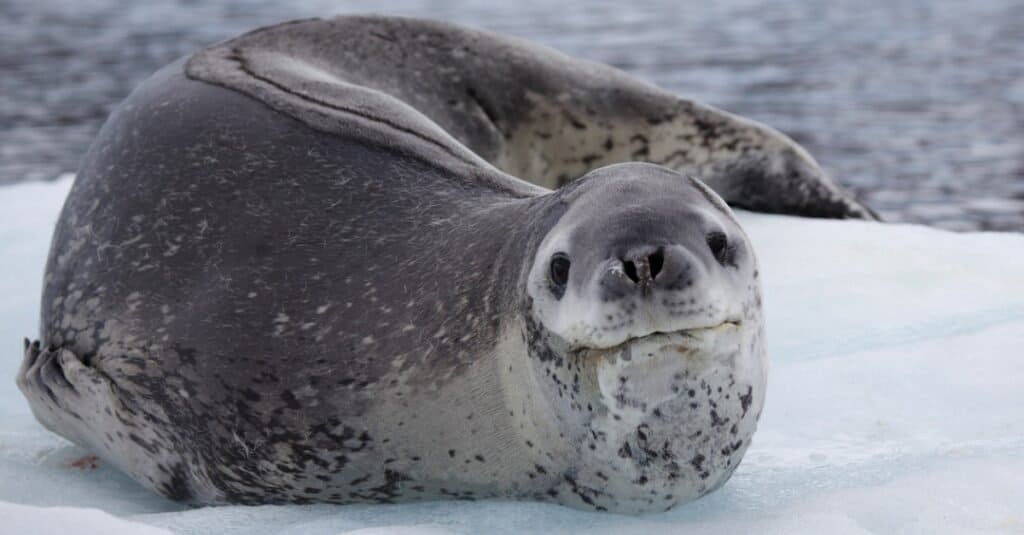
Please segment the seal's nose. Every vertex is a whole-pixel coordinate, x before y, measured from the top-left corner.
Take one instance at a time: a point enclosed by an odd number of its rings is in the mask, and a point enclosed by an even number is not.
[[[606,264],[606,268],[601,277],[600,283],[605,299],[610,300],[636,294],[648,295],[657,290],[678,291],[689,285],[693,269],[688,255],[682,246],[644,246],[632,248],[620,257],[613,259]]]
[[[644,249],[631,251],[619,260],[623,271],[630,280],[635,284],[643,285],[651,283],[657,278],[664,266],[664,253],[662,248],[658,248],[651,252],[645,248]]]

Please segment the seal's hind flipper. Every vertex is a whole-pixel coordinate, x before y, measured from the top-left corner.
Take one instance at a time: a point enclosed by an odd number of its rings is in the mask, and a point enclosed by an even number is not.
[[[17,383],[38,421],[49,430],[95,453],[146,486],[172,499],[187,500],[193,497],[191,489],[183,483],[182,463],[172,449],[166,447],[166,437],[153,436],[151,427],[146,425],[144,413],[131,407],[114,382],[101,371],[90,366],[71,350],[61,347],[43,347],[38,341],[30,343],[26,338],[24,358],[17,377]]]
[[[874,213],[828,176],[808,152],[792,139],[770,127],[679,96],[639,80],[615,68],[578,59],[520,39],[435,21],[389,16],[344,16],[297,21],[262,28],[204,49],[187,60],[186,73],[191,78],[242,92],[319,130],[348,136],[359,135],[388,145],[400,141],[406,149],[420,147],[432,161],[459,161],[485,168],[491,165],[510,175],[501,183],[526,196],[539,192],[512,177],[546,188],[556,189],[601,166],[634,161],[654,163],[703,180],[732,206],[764,212],[827,218],[879,219]]]

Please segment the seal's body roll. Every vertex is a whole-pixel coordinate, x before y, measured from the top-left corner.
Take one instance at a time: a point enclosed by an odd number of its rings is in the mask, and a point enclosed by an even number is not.
[[[753,250],[725,203],[703,183],[654,164],[607,165],[553,192],[504,173],[501,157],[459,139],[477,134],[431,120],[410,103],[331,74],[334,63],[268,60],[271,67],[221,65],[280,44],[283,55],[326,30],[389,24],[408,33],[419,23],[427,34],[447,26],[401,19],[342,18],[277,26],[278,39],[247,46],[252,33],[165,68],[141,85],[106,123],[85,159],[54,233],[42,300],[41,343],[28,344],[18,382],[38,419],[49,429],[100,454],[146,486],[172,498],[197,503],[345,503],[492,497],[535,499],[591,509],[632,512],[658,510],[701,496],[727,481],[748,446],[763,404],[766,370],[759,278]]]

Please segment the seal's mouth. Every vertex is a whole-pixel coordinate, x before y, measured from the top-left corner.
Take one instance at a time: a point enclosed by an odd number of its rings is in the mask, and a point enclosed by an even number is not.
[[[632,336],[617,344],[609,346],[588,346],[582,345],[574,348],[573,352],[578,354],[595,353],[615,353],[641,344],[650,345],[664,345],[697,346],[710,336],[736,331],[741,325],[741,320],[731,319],[712,326],[689,328],[666,332],[656,331],[639,336]]]

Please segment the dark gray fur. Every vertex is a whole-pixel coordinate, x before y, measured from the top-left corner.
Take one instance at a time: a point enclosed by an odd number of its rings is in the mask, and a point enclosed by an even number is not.
[[[723,405],[700,415],[723,430],[701,439],[709,454],[683,454],[664,444],[632,452],[662,431],[646,420],[621,445],[607,443],[588,422],[600,396],[587,389],[598,373],[537,322],[527,290],[532,262],[541,243],[577,202],[593,208],[569,223],[592,230],[574,238],[588,266],[622,248],[647,246],[652,235],[687,248],[693,272],[712,273],[746,296],[738,304],[751,328],[748,347],[729,350],[728,358],[761,357],[760,296],[752,250],[725,206],[698,185],[673,172],[641,163],[599,170],[554,192],[523,182],[488,164],[517,122],[516,85],[534,85],[542,94],[579,81],[573,95],[600,100],[616,93],[631,102],[621,113],[654,114],[644,95],[601,91],[602,76],[642,91],[654,91],[606,68],[584,64],[580,80],[553,75],[569,59],[553,55],[531,64],[536,48],[447,25],[402,19],[342,18],[282,25],[222,44],[167,67],[142,84],[111,116],[84,160],[54,233],[42,300],[41,343],[28,344],[18,382],[38,419],[51,430],[95,451],[147,486],[170,498],[198,503],[373,502],[443,498],[520,497],[598,509],[650,510],[706,493],[727,480],[748,445],[763,399],[763,383],[730,374],[717,394],[699,377],[677,377],[707,387],[703,400]],[[267,81],[240,68],[239,57],[275,47],[294,53],[294,42],[333,52],[330,68],[352,69],[354,85],[327,90],[300,78]],[[601,489],[602,471],[574,463],[589,446],[623,459],[626,472],[696,479],[694,495],[648,497],[648,475],[639,476],[625,495]],[[485,119],[433,114],[448,84],[403,87],[409,71],[396,62],[402,51],[426,55],[424,74],[444,63],[481,87],[453,89]],[[556,399],[567,415],[550,434],[529,410],[505,404],[528,389],[501,397],[505,362],[547,372],[530,380],[547,381],[531,400]],[[709,230],[725,231],[738,261],[715,260],[704,243]],[[452,53],[454,39],[465,52],[460,61],[442,61],[431,54]],[[618,409],[635,410],[634,393],[622,386]],[[414,107],[364,87],[375,80]],[[681,283],[658,294],[659,298],[690,296]],[[655,413],[667,430],[677,428],[680,416]],[[480,366],[501,362],[501,371]]]
[[[688,175],[698,176],[732,206],[758,211],[816,217],[876,219],[874,213],[833,182],[807,152],[788,137],[764,125],[670,93],[640,81],[606,65],[580,60],[523,40],[434,21],[388,17],[341,17],[333,19],[300,21],[261,29],[202,51],[188,63],[190,76],[242,90],[321,129],[334,130],[332,110],[342,109],[370,115],[431,142],[465,161],[484,159],[509,174],[549,188],[556,188],[596,168],[619,162],[642,161],[659,164]]]
[[[238,93],[185,78],[176,64],[148,80],[120,107],[100,133],[72,189],[55,233],[42,302],[43,347],[68,349],[112,382],[125,412],[110,420],[118,440],[132,439],[132,428],[141,425],[161,430],[160,447],[179,452],[186,458],[160,467],[167,479],[147,483],[170,497],[206,501],[209,496],[187,484],[168,486],[170,481],[190,481],[188,467],[203,467],[202,477],[224,493],[221,501],[264,502],[271,491],[280,500],[330,497],[302,489],[324,486],[302,475],[309,450],[337,452],[315,461],[338,471],[358,461],[356,451],[377,441],[358,421],[367,404],[375,404],[392,361],[378,356],[407,355],[406,366],[430,369],[423,381],[459,371],[495,333],[500,315],[514,309],[515,286],[502,281],[517,280],[530,233],[542,235],[544,201],[532,202],[497,184],[494,173],[440,157],[429,147],[389,147],[357,134],[326,135]],[[455,345],[471,326],[453,322],[450,337],[432,338],[446,318],[472,314],[481,319],[479,337]],[[291,394],[311,384],[316,390],[319,418],[306,409],[310,401]],[[283,457],[267,447],[277,441],[295,444],[295,455]],[[502,240],[483,234],[495,226],[509,230]],[[366,497],[388,498],[388,492],[364,490]],[[164,409],[158,413],[142,412],[154,403]],[[234,487],[239,482],[255,486],[252,491]],[[369,333],[378,333],[372,344],[363,343]],[[464,305],[453,297],[473,295]],[[408,323],[419,327],[402,333]]]

